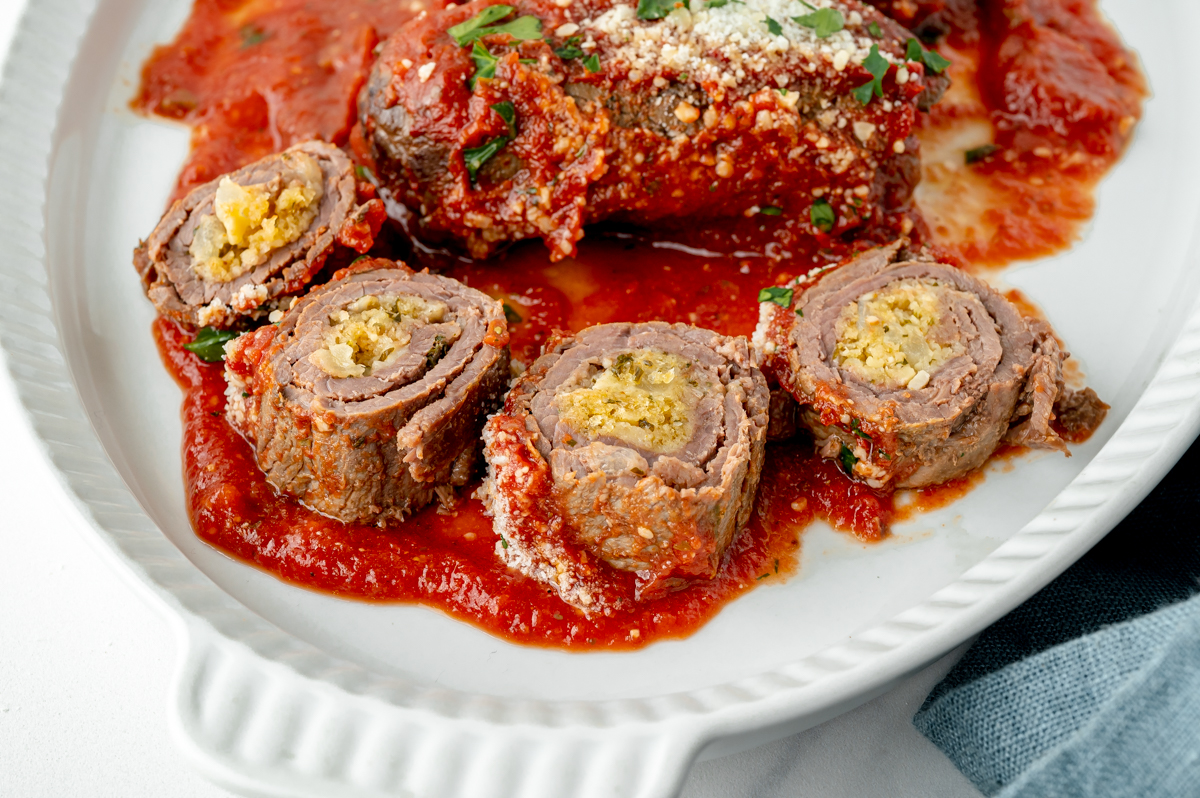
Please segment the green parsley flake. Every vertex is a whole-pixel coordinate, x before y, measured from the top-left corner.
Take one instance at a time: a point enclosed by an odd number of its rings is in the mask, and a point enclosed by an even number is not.
[[[512,306],[504,302],[503,307],[504,314],[508,324],[514,324],[521,323],[523,319]]]
[[[767,302],[771,302],[776,304],[785,309],[789,307],[792,301],[793,295],[793,289],[776,286],[772,286],[761,289],[758,296],[759,303]]]
[[[239,337],[239,333],[229,330],[221,330],[210,327],[203,327],[192,342],[184,345],[185,349],[192,352],[205,362],[221,362],[225,356],[225,344],[229,341]]]
[[[600,69],[600,62],[597,54],[593,53],[584,60],[583,64],[586,70],[590,73],[597,73]]]
[[[883,37],[883,33],[877,21],[871,21],[867,27],[869,34],[874,38],[878,39]]]
[[[853,477],[854,473],[853,469],[859,460],[854,454],[852,450],[848,448],[845,444],[842,443],[839,458],[843,469],[847,476]]]
[[[870,104],[873,95],[883,98],[882,79],[889,69],[889,62],[883,58],[879,51],[878,46],[873,44],[868,57],[864,60],[863,67],[874,77],[871,81],[855,89],[853,95],[864,105]]]
[[[852,418],[851,423],[851,432],[861,438],[865,440],[873,442],[873,438],[862,430],[858,418]]]
[[[506,123],[508,127],[510,137],[515,137],[517,132],[516,123],[516,112],[513,103],[509,101],[503,101],[490,106]]]
[[[966,165],[972,165],[985,159],[1001,149],[999,146],[990,143],[965,151],[965,161]]]
[[[776,206],[767,205],[760,208],[759,213],[770,216],[779,216],[783,213],[782,209]]]
[[[918,40],[914,38],[908,38],[906,45],[906,57],[908,61],[923,64],[926,68],[935,73],[940,74],[950,65],[950,61],[934,51],[925,50]]]
[[[816,38],[826,38],[839,31],[843,30],[845,23],[844,17],[839,10],[832,8],[822,8],[805,15],[791,18],[799,25],[813,29]]]
[[[515,11],[512,7],[505,5],[494,5],[486,8],[474,17],[449,29],[448,33],[459,46],[465,46],[487,35],[506,33],[518,40],[536,40],[542,38],[541,21],[534,16],[523,16],[502,24],[493,24],[510,16]]]
[[[810,210],[810,219],[814,227],[825,233],[830,233],[834,228],[836,221],[836,214],[833,208],[827,200],[819,197],[813,204]]]
[[[470,179],[474,183],[478,171],[487,161],[498,153],[509,141],[508,136],[499,136],[476,148],[468,149],[463,151],[463,157]]]
[[[769,16],[765,17],[766,26],[770,34],[774,36],[779,36],[783,35],[783,29],[779,22]]]
[[[490,53],[481,42],[475,41],[472,48],[471,57],[476,67],[476,71],[467,82],[468,88],[473,91],[479,78],[493,78],[498,59]]]
[[[639,0],[636,14],[639,19],[648,20],[653,20],[660,19],[668,15],[676,6],[676,0]]]
[[[563,46],[554,50],[555,54],[562,60],[569,60],[578,59],[584,57],[584,51],[578,46],[582,40],[581,36],[576,35],[568,38],[565,42]]]

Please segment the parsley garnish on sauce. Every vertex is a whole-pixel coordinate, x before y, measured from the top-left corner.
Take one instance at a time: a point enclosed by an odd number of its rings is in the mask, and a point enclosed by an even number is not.
[[[510,137],[515,137],[517,132],[516,125],[516,112],[513,103],[509,101],[503,101],[490,106],[506,123],[508,127]]]
[[[791,18],[798,24],[802,26],[812,28],[817,38],[826,38],[843,29],[845,23],[844,18],[839,10],[832,8],[816,9],[807,3],[803,4],[813,11],[808,14]]]
[[[600,62],[597,54],[594,53],[584,60],[583,64],[589,73],[597,73],[600,69]]]
[[[851,432],[865,440],[873,442],[872,437],[861,429],[859,421],[857,418],[852,418],[851,423]]]
[[[639,0],[636,14],[639,19],[648,20],[653,20],[660,19],[668,15],[676,6],[676,0]]]
[[[487,35],[506,33],[518,40],[534,40],[542,38],[541,21],[534,16],[522,16],[502,24],[494,24],[510,16],[515,11],[512,7],[505,5],[494,5],[486,8],[474,17],[449,29],[448,33],[459,46],[465,46]]]
[[[785,309],[789,307],[792,301],[793,295],[793,289],[776,286],[761,289],[758,296],[759,303],[768,302],[772,302]]]
[[[507,323],[512,324],[521,323],[523,319],[509,303],[503,303],[503,310]]]
[[[227,342],[238,337],[239,333],[229,330],[221,330],[210,327],[204,327],[197,334],[193,342],[184,345],[185,349],[192,352],[206,362],[218,362],[224,359],[225,353],[224,347]]]
[[[478,171],[486,162],[500,151],[509,141],[509,136],[497,136],[480,147],[463,150],[464,161],[471,181],[474,182]]]
[[[853,469],[859,460],[849,448],[843,443],[841,447],[839,458],[843,469],[847,476],[853,476]]]
[[[759,213],[770,216],[778,216],[782,215],[782,209],[776,206],[771,206],[769,205],[760,207]]]
[[[779,22],[769,16],[765,17],[766,26],[770,34],[774,36],[781,36],[783,33],[783,29]]]
[[[867,27],[869,34],[874,38],[878,39],[883,37],[883,33],[877,21],[871,21]]]
[[[863,67],[874,77],[871,81],[855,89],[853,93],[863,106],[869,104],[873,96],[883,97],[882,79],[889,69],[889,62],[883,58],[879,51],[878,46],[873,44],[868,57],[864,60]]]
[[[987,158],[1001,149],[999,146],[990,143],[965,151],[965,162],[968,166],[974,164]]]
[[[584,51],[578,46],[582,40],[581,36],[576,35],[568,38],[565,42],[563,46],[554,50],[555,54],[562,60],[569,60],[578,59],[584,57]]]
[[[908,38],[906,45],[906,57],[908,61],[921,63],[932,72],[939,74],[950,65],[950,61],[934,51],[925,50],[919,41],[914,38]]]
[[[825,233],[830,233],[833,229],[836,222],[836,215],[830,203],[823,198],[819,198],[813,204],[810,210],[810,220],[815,227]]]
[[[473,91],[479,78],[493,78],[498,59],[490,53],[482,43],[475,41],[472,48],[471,57],[475,64],[476,71],[467,82],[468,88]]]

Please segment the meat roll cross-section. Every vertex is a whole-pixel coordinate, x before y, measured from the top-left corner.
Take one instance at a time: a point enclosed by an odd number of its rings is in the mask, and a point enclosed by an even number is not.
[[[1089,433],[1102,421],[1107,408],[1090,389],[1071,391],[1064,387],[1061,364],[1066,356],[1046,322],[1021,316],[1014,304],[981,281],[957,268],[909,253],[898,243],[868,252],[821,276],[805,290],[780,288],[769,291],[773,301],[763,301],[755,341],[764,370],[800,403],[799,421],[812,433],[821,456],[839,460],[847,473],[875,487],[918,488],[942,483],[980,467],[1002,442],[1069,452],[1060,431],[1072,438]]]
[[[300,499],[305,505],[343,521],[378,522],[402,518],[436,498],[452,502],[455,488],[467,484],[479,465],[480,431],[488,413],[498,406],[509,376],[508,334],[502,304],[452,279],[413,271],[387,260],[368,260],[344,271],[297,302],[278,322],[237,338],[226,347],[227,419],[254,446],[259,466],[276,488]]]
[[[802,233],[842,233],[906,202],[920,175],[916,138],[912,135],[918,109],[937,101],[948,80],[928,70],[911,33],[859,0],[817,0],[811,7],[792,0],[669,3],[604,0],[563,4],[554,0],[520,0],[509,6],[478,0],[424,14],[393,35],[385,45],[359,100],[360,118],[385,191],[415,215],[414,232],[427,239],[457,240],[478,258],[509,241],[541,237],[556,259],[572,254],[586,224],[609,218],[639,224],[682,225],[685,221],[755,214],[765,207]]]
[[[683,324],[603,324],[555,341],[511,389],[502,411],[490,419],[484,432],[489,473],[483,492],[501,538],[496,551],[506,562],[556,590],[565,601],[589,613],[612,611],[625,601],[654,598],[695,578],[713,577],[733,539],[749,518],[764,458],[768,403],[766,380],[755,366],[746,341]],[[633,585],[632,595],[612,585]],[[634,578],[614,581],[614,571]]]
[[[265,317],[276,304],[305,287],[325,263],[339,236],[354,248],[365,253],[386,214],[380,200],[366,198],[359,204],[353,166],[342,150],[318,140],[302,143],[196,188],[173,203],[149,237],[136,248],[133,259],[148,296],[161,314],[191,326],[229,327],[243,317]]]

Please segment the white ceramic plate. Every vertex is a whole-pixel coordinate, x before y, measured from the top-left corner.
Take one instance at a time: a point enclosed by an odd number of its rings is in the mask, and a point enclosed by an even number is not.
[[[230,559],[194,538],[184,512],[180,456],[180,393],[160,364],[150,333],[153,309],[143,297],[128,256],[137,239],[153,228],[187,148],[186,130],[140,119],[126,109],[140,65],[154,43],[170,40],[186,17],[191,0],[33,0],[16,36],[0,93],[0,201],[0,336],[23,403],[65,485],[92,522],[101,548],[176,621],[186,648],[174,682],[171,715],[177,741],[208,775],[234,788],[265,795],[547,796],[672,796],[694,758],[720,755],[813,725],[858,703],[967,638],[1035,592],[1110,529],[1173,464],[1200,426],[1200,315],[1195,308],[1200,272],[1191,232],[1200,208],[1200,154],[1193,145],[1200,91],[1188,65],[1191,32],[1200,28],[1200,7],[1182,0],[1112,0],[1104,5],[1128,42],[1141,52],[1155,91],[1134,145],[1100,191],[1098,213],[1085,241],[1061,257],[1010,269],[1003,277],[1038,301],[1113,411],[1099,433],[1071,457],[1028,457],[945,510],[900,526],[891,540],[869,548],[818,526],[805,533],[799,575],[740,598],[694,636],[632,653],[575,654],[514,646],[426,608],[343,601],[298,589]]]

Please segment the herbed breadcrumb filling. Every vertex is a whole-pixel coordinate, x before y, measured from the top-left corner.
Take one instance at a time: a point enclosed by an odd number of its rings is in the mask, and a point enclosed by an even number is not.
[[[309,355],[308,361],[330,376],[337,378],[370,376],[375,371],[391,364],[408,349],[414,326],[442,322],[449,310],[445,304],[407,295],[367,296],[358,299],[343,309],[335,311],[329,316],[329,328],[324,332],[321,347]],[[451,342],[443,340],[434,347],[440,351],[430,353],[434,362],[443,355]]]
[[[222,177],[215,195],[212,214],[205,214],[199,219],[189,251],[193,270],[203,281],[223,283],[232,281],[266,261],[272,252],[299,239],[316,217],[324,191],[324,178],[316,159],[301,152],[287,152],[282,156],[289,169],[298,174],[285,185],[262,184],[243,186],[226,177]]]
[[[899,280],[881,291],[865,294],[843,308],[836,323],[837,342],[833,355],[836,365],[869,383],[883,387],[918,390],[926,386],[937,370],[964,351],[960,342],[944,343],[936,341],[946,287],[933,278]]]
[[[612,437],[643,451],[664,454],[679,450],[691,439],[693,432],[693,416],[701,397],[713,387],[697,377],[691,363],[680,356],[655,349],[641,349],[616,356],[580,387],[558,395],[554,400],[560,417],[579,437],[591,440],[601,437]]]

